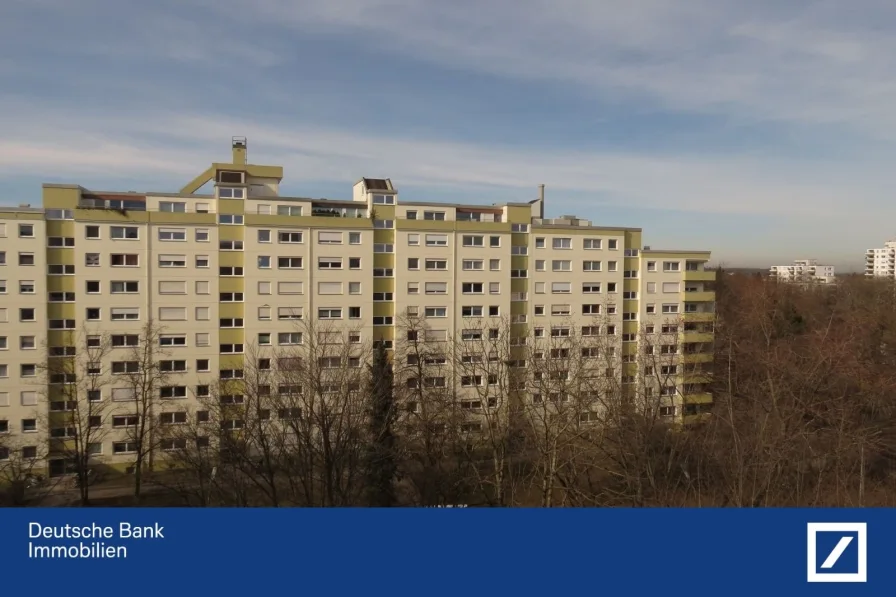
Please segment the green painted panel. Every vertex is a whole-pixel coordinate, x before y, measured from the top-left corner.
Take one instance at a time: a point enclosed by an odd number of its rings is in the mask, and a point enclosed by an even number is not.
[[[49,303],[47,309],[47,315],[48,319],[80,319],[77,314],[77,304],[73,303]],[[94,297],[98,302],[97,307],[102,306],[102,297]],[[108,316],[108,312],[103,315]]]
[[[391,229],[374,229],[374,243],[395,244],[395,230]]]
[[[528,279],[517,278],[513,278],[510,280],[511,292],[514,293],[523,292],[527,292],[528,288]]]
[[[228,302],[228,303],[219,303],[219,318],[244,318],[245,308],[244,303],[234,303]]]
[[[69,188],[49,187],[43,187],[42,202],[44,208],[57,209],[72,209],[76,207],[80,199],[81,193],[78,187]]]
[[[223,225],[217,228],[219,240],[245,240],[245,231],[243,226]]]
[[[240,199],[218,199],[218,214],[245,214],[245,201]]]
[[[686,302],[715,302],[715,292],[711,291],[701,291],[699,292],[682,292],[682,300]]]
[[[373,305],[373,316],[394,316],[395,307],[394,303],[390,302],[374,302]]]
[[[510,269],[516,270],[519,269],[528,269],[529,262],[528,257],[524,256],[512,256],[511,259]]]
[[[216,224],[216,214],[186,213],[158,212],[151,212],[148,219],[154,224],[198,225],[203,225],[212,226]]]
[[[133,211],[120,211],[101,209],[74,209],[75,220],[83,222],[134,224],[147,223],[149,216],[149,212]]]
[[[218,288],[219,292],[244,292],[245,286],[245,282],[244,278],[234,277],[218,277]]]
[[[395,282],[394,278],[373,278],[373,292],[394,292]]]
[[[47,263],[50,264],[76,265],[75,261],[76,257],[75,250],[72,248],[48,248],[46,252]]]
[[[234,344],[245,343],[245,330],[234,328],[223,328],[218,330],[218,336],[219,344]],[[227,368],[222,365],[221,368]]]
[[[687,282],[711,282],[716,280],[716,271],[686,271],[684,273],[684,280]]]
[[[395,258],[394,254],[377,253],[373,255],[373,266],[376,268],[394,268]]]
[[[219,369],[240,369],[244,367],[244,359],[243,355],[223,354],[219,356]]]
[[[528,313],[529,306],[528,302],[522,301],[514,301],[510,303],[512,315],[519,315]]]
[[[218,257],[220,267],[221,266],[244,266],[244,252],[219,252]]]
[[[709,251],[701,252],[682,252],[655,250],[643,251],[642,254],[645,259],[672,259],[683,260],[706,261],[710,259],[711,255]]]

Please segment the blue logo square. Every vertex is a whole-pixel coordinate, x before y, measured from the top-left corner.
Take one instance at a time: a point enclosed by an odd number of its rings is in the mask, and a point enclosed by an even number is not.
[[[859,570],[859,540],[858,533],[853,531],[819,531],[816,535],[816,557],[815,566],[818,575],[833,574],[856,574]]]

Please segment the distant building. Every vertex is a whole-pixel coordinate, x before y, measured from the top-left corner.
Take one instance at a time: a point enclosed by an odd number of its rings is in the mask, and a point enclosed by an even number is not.
[[[795,260],[792,265],[780,265],[771,267],[769,275],[781,282],[794,283],[816,283],[827,284],[835,282],[834,266],[830,265],[819,265],[817,260],[810,259],[808,260]]]
[[[865,258],[866,260],[865,273],[866,276],[883,278],[896,279],[896,240],[886,241],[884,248],[867,249]]]

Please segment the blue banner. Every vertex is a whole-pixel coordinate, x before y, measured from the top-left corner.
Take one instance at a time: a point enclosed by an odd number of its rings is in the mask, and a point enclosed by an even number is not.
[[[893,595],[896,572],[896,510],[856,509],[566,509],[544,510],[514,509],[34,509],[0,509],[0,566],[5,571],[4,594],[12,595],[57,593],[69,597],[125,592],[127,596],[263,595],[284,592],[290,595],[518,595],[559,596],[568,595],[770,595]]]

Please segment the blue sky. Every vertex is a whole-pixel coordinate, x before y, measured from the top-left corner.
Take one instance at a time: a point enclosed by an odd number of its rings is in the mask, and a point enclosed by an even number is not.
[[[390,177],[406,199],[478,202],[526,201],[536,196],[538,183],[547,185],[547,215],[576,214],[602,225],[643,226],[645,242],[655,248],[712,249],[716,261],[733,266],[761,266],[814,256],[844,269],[860,268],[865,250],[896,236],[896,17],[896,2],[880,0],[841,2],[709,0],[451,0],[175,0],[4,0],[0,15],[0,204],[39,203],[41,182],[72,182],[104,190],[176,190],[213,161],[227,160],[231,135],[248,136],[250,161],[285,166],[284,194],[348,198],[351,185],[360,176]]]

